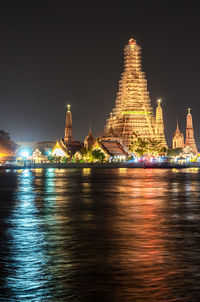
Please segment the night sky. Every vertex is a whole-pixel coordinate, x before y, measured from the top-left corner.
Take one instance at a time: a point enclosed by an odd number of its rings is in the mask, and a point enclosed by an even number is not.
[[[64,136],[65,118],[65,108],[68,103],[72,105],[74,139],[83,139],[87,134],[90,123],[95,135],[101,135],[107,118],[114,105],[119,82],[123,68],[123,48],[132,36],[142,48],[143,71],[146,73],[152,104],[155,108],[156,98],[163,98],[162,102],[167,140],[170,146],[171,138],[176,126],[176,119],[179,118],[181,130],[185,132],[185,123],[187,108],[191,107],[197,144],[200,149],[200,24],[199,11],[195,3],[191,1],[106,1],[80,2],[75,0],[73,5],[66,1],[4,1],[0,8],[0,128],[10,133],[13,140],[18,141],[36,141],[55,140]]]

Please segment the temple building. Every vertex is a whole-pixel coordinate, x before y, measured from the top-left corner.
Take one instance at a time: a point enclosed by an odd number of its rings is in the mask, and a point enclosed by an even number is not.
[[[54,156],[58,157],[62,157],[69,158],[72,156],[71,152],[70,152],[64,143],[63,140],[59,140],[61,141],[57,141],[53,149],[51,154]]]
[[[92,148],[92,147],[96,141],[95,137],[92,135],[91,127],[90,126],[89,132],[85,139],[84,140],[84,146],[86,150],[87,148],[87,150]]]
[[[180,131],[178,123],[178,119],[177,121],[177,127],[175,133],[173,134],[172,143],[172,147],[173,149],[182,148],[183,150],[184,146],[184,136]]]
[[[82,143],[78,141],[74,141],[73,137],[72,120],[72,115],[70,107],[70,105],[67,105],[66,119],[65,130],[65,135],[64,139],[62,139],[58,140],[54,146],[52,153],[52,155],[59,157],[63,157],[70,158],[76,154],[76,152],[80,151],[83,147],[83,143]]]
[[[166,147],[166,142],[164,132],[164,127],[162,113],[162,109],[159,101],[158,104],[156,118],[154,116],[153,110],[147,88],[147,81],[141,65],[141,49],[134,39],[130,39],[128,45],[126,45],[124,50],[125,58],[125,64],[121,79],[119,83],[119,90],[116,97],[115,106],[106,122],[104,139],[116,139],[122,143],[127,149],[129,146],[131,137],[134,132],[138,135],[144,138],[149,138],[160,139],[164,147]]]
[[[197,149],[194,137],[193,123],[192,119],[191,110],[189,107],[188,110],[187,119],[186,132],[185,147],[189,146],[193,151],[193,152],[196,156],[198,152]]]
[[[116,161],[125,161],[128,157],[129,155],[121,144],[117,141],[113,141],[107,140],[97,139],[93,146],[92,145],[92,150],[99,150],[104,154],[106,162],[107,161],[111,161],[109,162]]]

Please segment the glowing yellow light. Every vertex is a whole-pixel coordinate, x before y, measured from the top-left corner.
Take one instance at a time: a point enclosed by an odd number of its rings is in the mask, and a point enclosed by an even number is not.
[[[157,101],[158,105],[160,105],[162,101],[162,99],[158,99]]]
[[[4,157],[8,155],[4,153],[0,153],[0,157]]]
[[[57,149],[53,150],[52,155],[54,156],[61,157],[65,157],[66,155],[64,151],[62,149],[56,148]]]

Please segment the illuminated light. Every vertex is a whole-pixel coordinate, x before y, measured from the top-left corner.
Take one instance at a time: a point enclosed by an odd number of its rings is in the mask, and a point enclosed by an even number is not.
[[[65,157],[66,155],[66,154],[61,148],[57,148],[53,150],[55,151],[52,152],[52,155],[59,157]]]
[[[82,172],[83,170],[83,175],[86,176],[90,175],[91,173],[91,168],[83,168]]]
[[[151,114],[151,112],[141,111],[124,111],[121,113],[126,114]]]
[[[7,156],[5,153],[0,153],[0,157],[4,157]]]
[[[115,102],[115,106],[111,113],[110,117],[107,119],[104,138],[109,139],[119,137],[123,145],[128,149],[132,139],[133,132],[137,133],[142,138],[154,139],[160,142],[162,147],[167,147],[164,131],[164,124],[163,122],[162,107],[157,105],[156,113],[155,117],[147,88],[147,81],[144,73],[142,69],[140,48],[135,40],[131,38],[125,47],[124,52],[125,56],[124,61],[124,70],[120,81],[119,88]]]
[[[129,41],[129,45],[132,47],[134,47],[136,43],[133,39],[132,37]]]
[[[127,168],[119,168],[120,175],[121,174],[126,174],[127,172]]]
[[[24,159],[25,158],[29,157],[29,152],[27,151],[22,151],[21,155]]]

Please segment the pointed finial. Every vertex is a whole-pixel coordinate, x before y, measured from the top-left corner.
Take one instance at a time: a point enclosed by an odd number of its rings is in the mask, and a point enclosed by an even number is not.
[[[178,118],[177,120],[177,127],[176,132],[180,132],[178,122]]]
[[[89,136],[92,136],[91,124],[90,123],[89,130]]]
[[[191,109],[192,108],[188,108],[188,114],[191,114],[191,111],[190,113]]]
[[[72,106],[68,104],[67,107],[67,111],[70,112],[70,107]]]
[[[157,101],[158,105],[159,106],[160,106],[162,99],[158,99]]]
[[[136,41],[132,38],[130,39],[129,40],[129,45],[133,47],[136,43]]]

